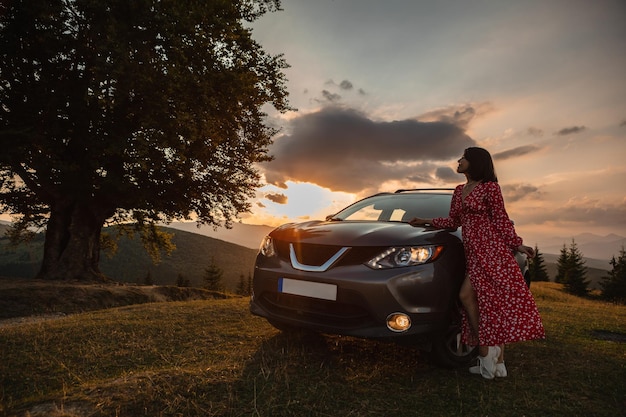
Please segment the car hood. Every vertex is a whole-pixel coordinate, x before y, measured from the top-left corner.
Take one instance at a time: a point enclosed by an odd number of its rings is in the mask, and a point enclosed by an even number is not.
[[[272,238],[282,241],[343,246],[373,246],[406,245],[429,242],[433,235],[442,231],[431,228],[419,227],[413,227],[407,223],[397,222],[344,221],[309,221],[311,222],[285,224],[271,232]]]

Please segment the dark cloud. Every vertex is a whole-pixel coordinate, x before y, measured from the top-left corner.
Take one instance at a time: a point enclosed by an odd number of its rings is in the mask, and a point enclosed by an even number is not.
[[[466,129],[471,121],[477,117],[493,111],[493,107],[490,103],[486,102],[484,103],[478,103],[470,105],[454,106],[439,109],[420,115],[419,120],[422,121],[438,121],[453,124],[461,128]]]
[[[343,80],[339,85],[339,87],[343,90],[349,90],[353,89],[353,85],[350,81],[346,80]]]
[[[280,204],[287,204],[288,200],[287,196],[281,193],[266,193],[265,198],[275,203]]]
[[[620,123],[620,127],[626,127],[626,119],[624,120]]]
[[[541,193],[538,187],[530,184],[525,184],[520,183],[516,184],[508,184],[502,186],[502,191],[505,201],[510,202],[515,202],[523,199],[536,198],[540,197]]]
[[[529,127],[527,131],[530,136],[539,137],[543,136],[543,130],[533,127]]]
[[[256,205],[260,208],[264,208],[266,207],[262,202],[258,201],[257,201]]]
[[[379,185],[386,181],[394,180],[404,182],[411,178],[432,178],[437,166],[422,163],[426,161],[447,161],[460,155],[466,147],[475,146],[475,141],[454,124],[439,121],[433,122],[423,122],[412,119],[388,122],[375,121],[355,110],[336,107],[329,107],[314,113],[304,115],[292,121],[292,133],[277,138],[270,150],[276,159],[264,165],[266,178],[269,183],[276,184],[289,180],[311,182],[336,191],[356,192]],[[447,175],[450,173],[439,170],[436,175]]]
[[[436,169],[435,174],[436,178],[443,180],[447,182],[458,181],[464,178],[460,176],[460,174],[448,167],[440,167]]]
[[[332,103],[332,102],[336,102],[340,100],[341,98],[342,97],[338,94],[329,92],[328,90],[323,90],[322,92],[322,96],[328,101]]]
[[[563,136],[572,134],[576,134],[586,130],[586,126],[572,126],[574,127],[570,127],[564,128],[555,133],[555,135]]]
[[[359,94],[362,95],[367,95],[367,93],[361,88],[359,88],[358,91]]]
[[[527,146],[522,146],[511,149],[494,154],[493,157],[494,160],[504,160],[517,157],[531,153],[537,152],[543,148],[535,145],[525,145]]]

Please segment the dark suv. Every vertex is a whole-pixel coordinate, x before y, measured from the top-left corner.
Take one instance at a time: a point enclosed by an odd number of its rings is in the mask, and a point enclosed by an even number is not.
[[[467,364],[474,357],[476,348],[460,343],[460,315],[458,292],[465,275],[465,262],[460,230],[443,230],[426,227],[414,227],[406,223],[413,217],[429,218],[448,216],[453,189],[420,189],[377,194],[357,202],[325,220],[282,225],[265,237],[256,260],[250,309],[253,314],[264,317],[275,327],[282,330],[305,330],[367,338],[389,339],[411,343],[432,352],[432,357],[440,366],[453,367]],[[525,275],[528,268],[525,256],[518,254],[517,259]]]

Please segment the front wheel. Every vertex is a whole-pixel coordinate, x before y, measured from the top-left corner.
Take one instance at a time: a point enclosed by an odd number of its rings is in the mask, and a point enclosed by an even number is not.
[[[461,342],[461,317],[457,310],[451,319],[448,328],[435,334],[432,342],[431,351],[432,360],[439,366],[446,368],[456,368],[469,365],[476,357],[479,349],[475,346],[470,346]]]

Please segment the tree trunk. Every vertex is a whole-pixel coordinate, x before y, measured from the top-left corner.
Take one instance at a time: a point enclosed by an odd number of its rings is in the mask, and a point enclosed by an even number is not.
[[[60,201],[55,203],[51,210],[50,218],[48,222],[44,246],[44,257],[38,278],[52,280],[106,281],[106,277],[99,271],[100,238],[101,230],[107,217],[102,213],[102,209],[90,204],[64,201]]]

